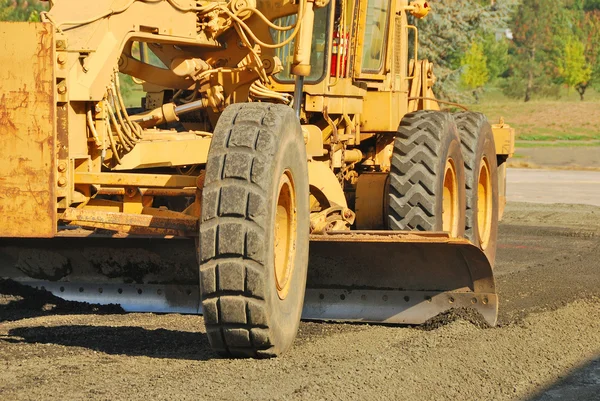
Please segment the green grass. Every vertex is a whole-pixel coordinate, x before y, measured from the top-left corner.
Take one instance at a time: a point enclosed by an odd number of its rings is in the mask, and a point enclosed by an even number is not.
[[[535,99],[526,103],[521,99],[506,98],[498,88],[488,88],[481,98],[480,103],[467,105],[471,110],[485,113],[491,123],[497,123],[501,117],[508,124],[515,128],[517,139],[521,141],[583,141],[600,140],[600,93],[588,89],[585,102],[580,101],[579,96],[574,90],[570,91],[564,90],[560,99]]]

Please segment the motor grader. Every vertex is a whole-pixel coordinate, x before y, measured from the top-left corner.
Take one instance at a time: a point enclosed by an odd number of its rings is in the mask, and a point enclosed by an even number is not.
[[[428,2],[399,0],[236,0],[226,1],[180,0],[54,0],[40,23],[0,23],[0,147],[3,153],[0,163],[0,276],[49,291],[68,300],[119,304],[127,311],[203,313],[210,345],[221,355],[261,357],[279,355],[291,346],[301,319],[407,324],[419,324],[451,308],[475,308],[492,325],[496,323],[498,302],[493,273],[498,220],[504,206],[504,163],[513,151],[514,131],[503,123],[491,126],[483,115],[466,111],[451,114],[431,90],[435,80],[432,63],[419,59],[416,21],[430,12]],[[137,108],[125,102],[123,79],[130,76],[146,93]]]

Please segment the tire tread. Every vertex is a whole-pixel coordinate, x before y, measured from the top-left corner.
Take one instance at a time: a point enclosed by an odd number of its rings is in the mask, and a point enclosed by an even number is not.
[[[221,355],[241,357],[274,357],[266,319],[267,314],[264,290],[265,284],[265,261],[258,257],[267,230],[264,212],[268,201],[269,189],[261,178],[266,172],[266,167],[276,148],[276,133],[271,129],[277,117],[277,108],[286,106],[245,103],[232,105],[224,111],[214,133],[205,182],[202,221],[200,228],[200,282],[207,334],[214,350]]]
[[[391,168],[391,176],[389,188],[389,225],[392,230],[408,230],[431,231],[435,230],[436,222],[434,199],[436,195],[436,173],[439,169],[440,159],[438,155],[442,145],[440,133],[445,124],[451,123],[452,116],[448,113],[436,111],[418,111],[406,115],[402,120],[395,140]]]
[[[470,112],[456,113],[457,126],[461,139],[461,145],[464,159],[466,191],[468,192],[473,191],[473,180],[475,161],[478,140],[479,128],[482,121],[487,121],[484,115],[480,113]],[[465,237],[473,242],[474,234],[473,225],[475,220],[474,213],[474,206],[472,202],[472,197],[466,196],[465,233]]]

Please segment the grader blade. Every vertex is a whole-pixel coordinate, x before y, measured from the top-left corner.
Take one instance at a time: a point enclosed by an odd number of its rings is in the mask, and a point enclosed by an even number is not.
[[[66,236],[49,239],[2,239],[0,247],[0,277],[48,291],[65,300],[105,305],[110,304],[120,305],[126,312],[189,313],[200,313],[199,283],[194,240],[188,239],[133,238],[115,238],[93,234],[88,236],[70,235],[67,231]]]
[[[306,319],[405,324],[419,324],[451,308],[475,308],[491,326],[496,323],[498,302],[492,270],[484,254],[466,240],[449,238],[445,233],[370,232],[354,231],[311,236],[307,289],[302,317]],[[63,299],[98,304],[118,304],[127,312],[181,313],[202,313],[198,285],[199,280],[194,241],[189,239],[109,238],[76,235],[49,239],[3,239],[0,249],[0,277],[46,290]]]
[[[486,257],[480,250],[464,239],[449,238],[446,233],[424,233],[381,231],[351,231],[311,237],[310,258],[306,296],[302,317],[308,319],[405,324],[421,324],[440,313],[452,308],[473,308],[480,312],[484,319],[492,326],[496,324],[498,309],[498,301],[492,269]]]

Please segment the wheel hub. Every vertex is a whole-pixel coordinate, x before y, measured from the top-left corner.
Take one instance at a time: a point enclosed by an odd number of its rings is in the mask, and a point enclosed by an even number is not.
[[[451,236],[456,237],[458,233],[459,209],[459,202],[458,193],[459,195],[457,176],[454,160],[448,159],[446,162],[444,177],[443,200],[442,220],[443,224],[443,231],[449,232]]]
[[[274,244],[274,269],[275,281],[278,295],[281,300],[285,299],[289,292],[294,265],[294,259],[296,247],[297,225],[297,215],[294,183],[290,171],[286,169],[280,178],[275,217]]]
[[[491,233],[492,211],[492,195],[491,180],[489,162],[486,156],[482,158],[478,180],[478,195],[477,199],[478,207],[478,230],[480,247],[484,250],[488,245]]]

